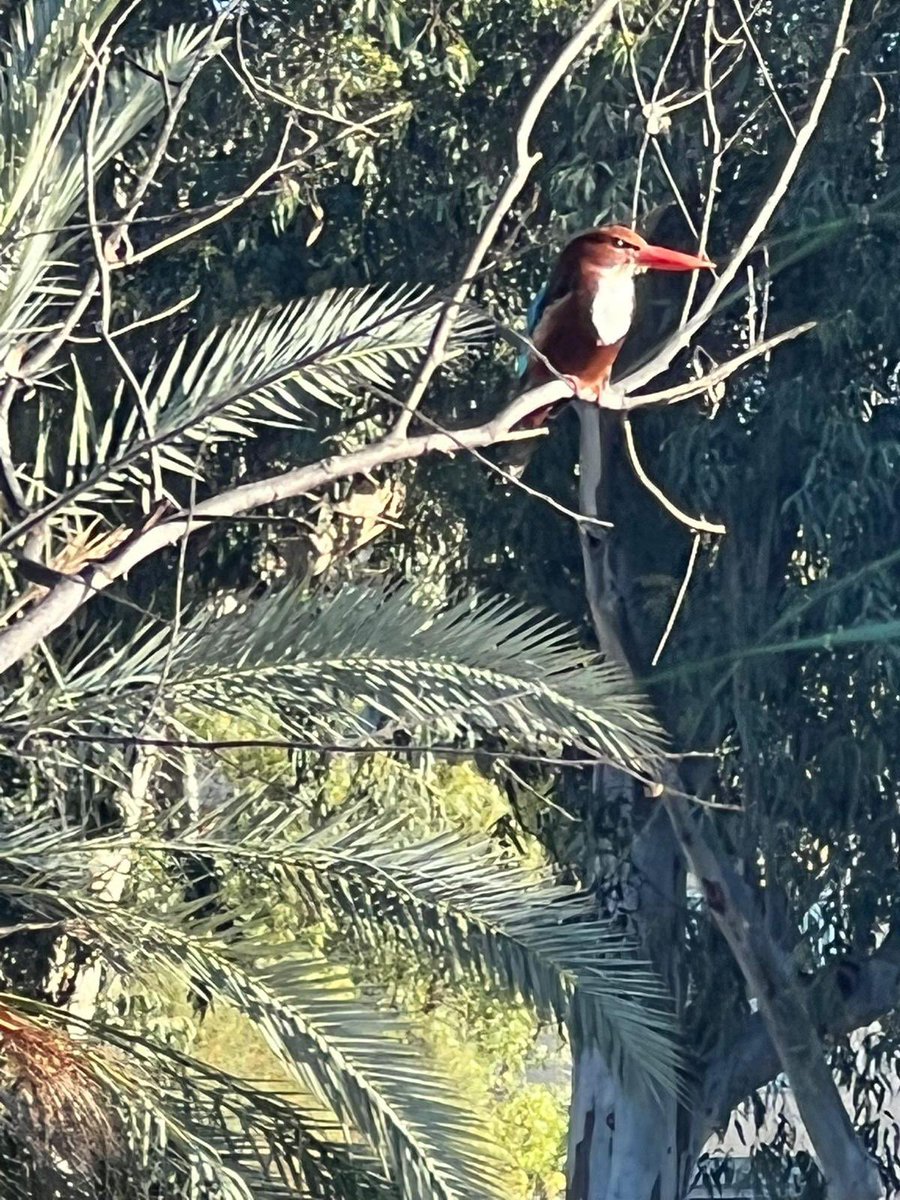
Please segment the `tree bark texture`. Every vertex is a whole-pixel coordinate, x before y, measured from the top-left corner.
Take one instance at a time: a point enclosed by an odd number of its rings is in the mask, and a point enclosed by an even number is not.
[[[783,1070],[787,1073],[797,1105],[826,1181],[829,1200],[879,1200],[885,1194],[876,1168],[855,1131],[834,1082],[821,1041],[822,1032],[847,1023],[852,1005],[849,995],[816,1020],[786,953],[770,934],[750,887],[739,877],[715,839],[714,829],[701,829],[674,769],[656,801],[638,798],[635,782],[606,767],[595,770],[594,799],[601,806],[630,789],[634,808],[656,805],[635,827],[630,866],[636,881],[629,925],[668,986],[681,1012],[684,936],[680,913],[685,912],[685,863],[699,879],[709,915],[728,945],[759,1011],[730,1045],[727,1039],[700,1069],[693,1103],[686,1110],[673,1098],[626,1094],[591,1045],[573,1046],[573,1082],[568,1169],[569,1200],[684,1200],[700,1154],[714,1127],[722,1128],[735,1105]],[[631,672],[626,601],[630,588],[626,570],[607,531],[593,526],[581,530],[588,605],[598,640],[603,652]],[[609,416],[581,403],[581,512],[596,517],[614,516],[603,503],[602,490],[607,483],[604,458],[610,454]],[[892,937],[865,967],[866,984],[856,978],[856,1009],[865,1009],[864,992],[878,977],[892,994],[896,980]]]

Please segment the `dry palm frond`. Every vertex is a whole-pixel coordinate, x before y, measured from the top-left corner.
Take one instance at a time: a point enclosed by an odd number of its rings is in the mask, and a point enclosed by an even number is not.
[[[61,574],[75,574],[88,562],[105,557],[124,541],[130,531],[129,526],[117,526],[113,528],[96,530],[101,518],[97,517],[86,527],[69,536],[68,540],[47,564],[50,569]],[[0,626],[4,625],[31,602],[41,599],[49,590],[48,586],[32,583],[0,616]]]
[[[63,1029],[34,1021],[0,1003],[0,1096],[6,1133],[26,1149],[33,1160],[87,1178],[119,1156],[121,1142],[119,1122],[110,1102],[110,1097],[83,1048]]]

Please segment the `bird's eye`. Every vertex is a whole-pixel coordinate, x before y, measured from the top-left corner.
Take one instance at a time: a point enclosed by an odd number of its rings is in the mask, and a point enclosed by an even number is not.
[[[620,249],[627,249],[627,243],[621,238],[613,238],[613,244],[615,248]]]

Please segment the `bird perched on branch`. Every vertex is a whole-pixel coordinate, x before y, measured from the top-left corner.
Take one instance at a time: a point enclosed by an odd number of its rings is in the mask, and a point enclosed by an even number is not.
[[[635,276],[648,270],[691,271],[715,266],[707,259],[651,244],[626,226],[610,225],[588,230],[571,239],[561,252],[549,278],[528,309],[527,331],[535,349],[519,356],[518,372],[527,388],[552,380],[555,373],[566,377],[579,397],[600,402],[617,356],[632,323],[635,304]],[[523,424],[537,429],[561,404],[531,414]],[[519,446],[532,448],[527,441]]]

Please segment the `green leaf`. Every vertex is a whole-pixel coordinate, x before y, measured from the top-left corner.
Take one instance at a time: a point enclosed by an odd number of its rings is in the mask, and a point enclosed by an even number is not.
[[[501,599],[474,606],[466,600],[439,612],[413,603],[408,587],[390,594],[350,586],[323,603],[313,602],[291,587],[219,618],[203,613],[187,622],[174,648],[165,627],[148,636],[138,652],[109,654],[98,667],[70,674],[63,688],[48,688],[39,695],[12,697],[0,717],[22,731],[61,728],[90,740],[91,730],[131,731],[162,688],[172,711],[242,710],[271,736],[375,745],[372,711],[400,728],[440,732],[453,738],[466,728],[499,735],[522,747],[575,744],[587,755],[606,757],[623,768],[643,773],[653,771],[664,739],[646,704],[616,666],[581,648],[570,630],[553,618]]]
[[[360,1131],[410,1200],[470,1200],[502,1194],[501,1166],[475,1119],[424,1063],[422,1050],[409,1041],[407,1025],[387,1012],[367,1008],[358,1000],[346,975],[338,968],[283,946],[265,947],[246,935],[224,941],[212,928],[199,932],[175,916],[163,920],[134,908],[127,912],[87,901],[80,906],[82,925],[103,945],[126,947],[130,964],[174,970],[186,985],[201,983],[214,998],[227,1001],[254,1022],[275,1054],[302,1085],[312,1088],[342,1121]]]

